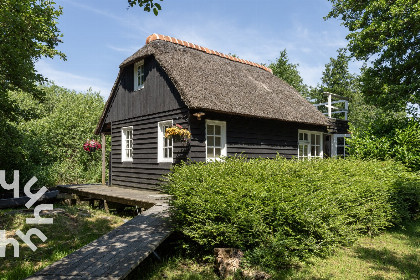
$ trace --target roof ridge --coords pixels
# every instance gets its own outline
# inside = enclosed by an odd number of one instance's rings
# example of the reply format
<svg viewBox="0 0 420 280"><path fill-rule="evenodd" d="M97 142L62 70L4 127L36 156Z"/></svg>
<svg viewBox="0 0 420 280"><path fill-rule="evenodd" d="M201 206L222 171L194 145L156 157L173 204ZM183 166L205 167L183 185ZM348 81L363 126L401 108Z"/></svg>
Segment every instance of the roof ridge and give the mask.
<svg viewBox="0 0 420 280"><path fill-rule="evenodd" d="M160 40L165 41L184 46L190 48L194 49L210 54L214 55L231 60L232 61L241 63L260 68L271 73L273 73L271 69L263 65L229 55L224 54L192 43L168 36L154 33L146 38L146 45L151 42L156 40Z"/></svg>

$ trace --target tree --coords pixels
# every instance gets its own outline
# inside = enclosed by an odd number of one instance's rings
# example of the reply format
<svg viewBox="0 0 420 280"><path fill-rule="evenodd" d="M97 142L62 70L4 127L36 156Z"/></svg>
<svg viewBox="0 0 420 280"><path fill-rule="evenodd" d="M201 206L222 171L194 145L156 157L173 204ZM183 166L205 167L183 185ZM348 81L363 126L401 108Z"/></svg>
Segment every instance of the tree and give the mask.
<svg viewBox="0 0 420 280"><path fill-rule="evenodd" d="M58 45L62 36L57 26L57 19L62 13L62 7L55 8L55 2L44 0L0 0L0 51L1 55L0 60L1 89L3 90L15 87L24 90L34 90L36 82L41 82L45 80L41 75L36 73L34 63L43 56L52 58L58 55L65 60L65 55L61 52L55 49Z"/></svg>
<svg viewBox="0 0 420 280"><path fill-rule="evenodd" d="M55 7L55 2L43 0L0 0L0 117L0 168L9 170L20 169L27 159L27 152L24 148L24 137L20 130L21 114L23 113L15 98L21 91L39 99L43 94L36 86L47 79L35 71L35 62L43 56L52 58L57 55L64 59L65 55L55 49L59 42L61 35L57 27L57 18L62 12L60 7Z"/></svg>
<svg viewBox="0 0 420 280"><path fill-rule="evenodd" d="M337 58L330 58L330 62L325 65L325 70L323 71L323 75L321 79L322 83L321 87L323 91L327 91L333 93L350 98L352 98L356 89L356 77L349 72L348 68L348 64L351 58L346 54L346 49L341 48L337 51L338 53Z"/></svg>
<svg viewBox="0 0 420 280"><path fill-rule="evenodd" d="M369 0L365 1L353 0L329 0L334 5L325 19L334 18L341 19L350 32L347 37L349 41L348 47L351 55L360 60L372 61L372 65L363 71L362 80L362 90L368 101L388 109L404 111L409 102L420 104L420 78L419 74L420 60L420 23L420 3L416 0L399 0L387 1Z"/></svg>
<svg viewBox="0 0 420 280"><path fill-rule="evenodd" d="M0 108L0 116L4 119L13 119L14 107L10 100L5 93L9 90L14 90L19 89L37 95L42 93L36 88L36 84L46 80L43 76L36 72L35 67L35 62L43 56L52 58L58 56L65 60L65 55L61 52L55 49L59 45L61 35L57 25L57 19L62 13L62 7L56 7L54 2L45 0L0 0L0 100L2 105Z"/></svg>
<svg viewBox="0 0 420 280"><path fill-rule="evenodd" d="M144 11L149 12L153 9L153 13L157 16L159 11L161 10L161 5L158 3L155 2L158 0L128 0L128 5L129 3L130 7L137 6L137 5L144 8ZM164 0L160 0L158 1L162 1Z"/></svg>
<svg viewBox="0 0 420 280"><path fill-rule="evenodd" d="M6 175L12 175L12 170L19 170L21 183L26 182L33 176L37 177L40 185L51 186L62 183L99 182L101 175L101 152L86 153L82 147L86 140L96 138L93 132L97 122L97 116L103 111L104 101L99 94L91 91L80 93L53 85L40 86L40 90L44 91L46 95L40 100L36 98L30 93L19 90L7 92L9 98L15 105L17 113L15 122L9 122L5 135L1 135L0 148L0 170L7 170ZM109 141L106 148L110 152Z"/></svg>
<svg viewBox="0 0 420 280"><path fill-rule="evenodd" d="M287 53L286 49L280 52L280 56L275 63L271 63L268 67L272 70L274 75L282 79L293 87L298 91L305 97L309 96L308 95L308 87L304 84L299 72L297 68L300 64L294 64L290 62Z"/></svg>

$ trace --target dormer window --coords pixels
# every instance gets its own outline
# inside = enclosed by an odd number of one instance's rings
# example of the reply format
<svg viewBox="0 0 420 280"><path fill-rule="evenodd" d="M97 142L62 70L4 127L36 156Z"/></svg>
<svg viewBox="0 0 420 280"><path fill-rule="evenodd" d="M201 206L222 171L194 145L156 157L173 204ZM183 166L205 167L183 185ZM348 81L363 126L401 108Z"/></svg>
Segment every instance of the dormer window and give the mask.
<svg viewBox="0 0 420 280"><path fill-rule="evenodd" d="M134 64L134 89L135 91L143 88L144 86L145 75L144 74L144 61L142 60Z"/></svg>

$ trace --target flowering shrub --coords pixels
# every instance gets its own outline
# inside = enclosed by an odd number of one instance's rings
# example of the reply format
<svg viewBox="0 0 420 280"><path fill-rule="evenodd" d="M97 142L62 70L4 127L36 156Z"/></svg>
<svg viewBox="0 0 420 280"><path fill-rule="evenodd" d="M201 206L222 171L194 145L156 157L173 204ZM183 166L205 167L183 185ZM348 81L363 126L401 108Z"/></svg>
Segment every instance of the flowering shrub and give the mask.
<svg viewBox="0 0 420 280"><path fill-rule="evenodd" d="M97 141L92 139L92 140L87 139L87 140L83 146L83 149L87 152L93 152L97 150L101 150L101 144Z"/></svg>
<svg viewBox="0 0 420 280"><path fill-rule="evenodd" d="M165 134L165 138L171 139L175 142L179 142L181 141L185 142L189 139L191 138L191 134L188 130L183 128L181 125L177 124L176 124L171 127L166 129Z"/></svg>

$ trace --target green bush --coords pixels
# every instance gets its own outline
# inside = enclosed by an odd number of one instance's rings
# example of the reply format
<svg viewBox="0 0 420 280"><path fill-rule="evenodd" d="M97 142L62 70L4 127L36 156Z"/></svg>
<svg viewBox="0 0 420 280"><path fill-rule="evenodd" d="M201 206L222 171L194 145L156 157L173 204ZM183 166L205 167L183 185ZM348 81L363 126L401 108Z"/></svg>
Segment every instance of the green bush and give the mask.
<svg viewBox="0 0 420 280"><path fill-rule="evenodd" d="M352 126L352 138L348 140L349 146L349 153L354 156L361 159L378 159L382 160L393 159L402 163L413 170L420 170L420 124L419 120L414 118L408 119L406 118L404 122L400 121L395 123L393 127L382 125L375 128L377 130L383 129L380 134L378 131L372 131L372 128L357 129Z"/></svg>
<svg viewBox="0 0 420 280"><path fill-rule="evenodd" d="M209 252L215 247L235 247L244 249L248 258L251 263L271 268L277 268L314 255L326 255L335 245L349 244L360 234L374 234L415 214L419 210L420 194L420 178L417 174L408 172L403 165L389 161L370 161L333 159L304 161L288 160L279 157L273 160L260 159L229 158L224 162L185 164L175 166L164 185L167 192L173 196L171 213L175 227L204 250Z"/></svg>

